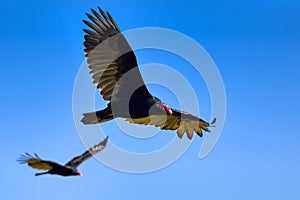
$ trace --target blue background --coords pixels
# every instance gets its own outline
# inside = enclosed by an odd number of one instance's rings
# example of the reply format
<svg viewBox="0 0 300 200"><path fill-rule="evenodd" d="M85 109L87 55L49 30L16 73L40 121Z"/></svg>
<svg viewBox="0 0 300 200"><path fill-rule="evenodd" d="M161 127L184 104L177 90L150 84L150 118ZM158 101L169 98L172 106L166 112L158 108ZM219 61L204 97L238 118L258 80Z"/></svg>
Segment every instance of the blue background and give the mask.
<svg viewBox="0 0 300 200"><path fill-rule="evenodd" d="M168 1L137 1L133 0L121 1L60 1L22 0L14 1L2 0L0 16L0 52L2 64L0 68L1 142L1 164L0 199L105 199L271 199L300 199L300 167L299 104L300 2L295 0L251 1ZM64 163L74 156L84 151L84 147L77 134L72 115L72 90L77 71L84 58L83 45L82 19L86 18L84 13L99 5L110 12L122 30L148 26L171 28L181 32L193 38L203 46L215 61L223 78L227 94L227 116L225 126L219 141L209 156L202 160L198 160L198 151L202 138L196 138L191 147L179 160L170 166L156 172L145 174L129 174L116 171L107 167L92 159L80 166L83 177L62 177L54 176L34 177L35 170L18 164L15 161L22 152L37 153L42 157ZM210 118L209 111L206 95L202 96L204 119ZM161 97L160 87L152 87L151 92ZM174 106L177 102L171 98L169 105ZM191 84L197 86L197 80L191 79ZM147 62L139 54L139 62Z"/></svg>

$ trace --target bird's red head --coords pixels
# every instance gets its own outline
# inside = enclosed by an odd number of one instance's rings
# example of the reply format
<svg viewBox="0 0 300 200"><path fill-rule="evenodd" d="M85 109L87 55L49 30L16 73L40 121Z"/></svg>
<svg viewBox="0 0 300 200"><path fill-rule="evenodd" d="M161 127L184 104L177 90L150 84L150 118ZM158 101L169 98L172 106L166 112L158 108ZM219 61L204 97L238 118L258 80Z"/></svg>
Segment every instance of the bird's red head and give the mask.
<svg viewBox="0 0 300 200"><path fill-rule="evenodd" d="M173 111L172 110L167 104L163 103L161 104L162 106L169 115L172 115Z"/></svg>
<svg viewBox="0 0 300 200"><path fill-rule="evenodd" d="M79 171L77 171L77 174L80 176L82 176L82 173Z"/></svg>

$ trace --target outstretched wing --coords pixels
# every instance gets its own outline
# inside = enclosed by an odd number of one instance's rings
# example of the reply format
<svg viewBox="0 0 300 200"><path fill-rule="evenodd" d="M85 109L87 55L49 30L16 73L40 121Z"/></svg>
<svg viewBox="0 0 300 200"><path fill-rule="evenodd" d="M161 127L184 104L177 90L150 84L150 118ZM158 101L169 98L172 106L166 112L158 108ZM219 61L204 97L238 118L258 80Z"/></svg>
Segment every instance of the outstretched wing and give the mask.
<svg viewBox="0 0 300 200"><path fill-rule="evenodd" d="M33 154L35 155L33 156L27 153L24 153L26 154L20 156L20 157L17 161L21 163L21 164L25 164L26 163L33 168L41 170L50 170L54 168L60 168L60 167L64 168L65 167L55 162L44 160L40 159L37 154Z"/></svg>
<svg viewBox="0 0 300 200"><path fill-rule="evenodd" d="M121 98L125 95L126 97L126 89L122 88L123 86L141 88L139 91L141 97L146 98L150 95L144 83L137 65L136 57L130 46L116 23L107 11L106 14L102 9L98 7L99 13L92 9L93 16L87 13L86 14L90 21L82 20L92 30L84 29L82 30L86 33L83 39L85 39L84 44L85 48L84 50L93 80L93 83L100 89L103 99L110 101L114 92L114 97ZM128 77L124 78L124 75L130 71ZM135 86L128 86L133 84Z"/></svg>
<svg viewBox="0 0 300 200"><path fill-rule="evenodd" d="M209 123L195 116L185 112L177 110L172 109L173 113L170 115L164 114L150 115L149 117L134 119L130 119L126 118L125 121L126 120L132 123L153 125L160 128L160 129L169 130L176 130L176 132L179 138L183 137L184 133L187 133L187 136L190 140L193 136L193 132L195 131L201 138L203 134L202 130L209 132L210 132L209 127L215 123L216 122L216 118L213 119L211 123Z"/></svg>
<svg viewBox="0 0 300 200"><path fill-rule="evenodd" d="M104 149L106 146L108 139L108 137L105 138L105 139L98 144L92 147L88 150L79 156L76 157L69 161L65 166L68 166L76 168L83 162L91 157L98 152Z"/></svg>

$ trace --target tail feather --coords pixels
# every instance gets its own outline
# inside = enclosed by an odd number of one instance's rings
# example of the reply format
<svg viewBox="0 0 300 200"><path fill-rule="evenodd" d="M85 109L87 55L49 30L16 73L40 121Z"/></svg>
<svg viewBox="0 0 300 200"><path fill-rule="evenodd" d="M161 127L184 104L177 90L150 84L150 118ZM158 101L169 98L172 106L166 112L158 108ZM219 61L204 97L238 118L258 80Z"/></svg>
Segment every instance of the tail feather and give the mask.
<svg viewBox="0 0 300 200"><path fill-rule="evenodd" d="M35 176L40 176L41 175L48 174L48 170L47 172L36 173Z"/></svg>
<svg viewBox="0 0 300 200"><path fill-rule="evenodd" d="M97 118L96 112L92 112L88 113L84 113L83 115L83 119L82 117L81 122L83 122L85 124L95 124L99 123L98 120L98 116Z"/></svg>
<svg viewBox="0 0 300 200"><path fill-rule="evenodd" d="M106 109L95 112L84 113L82 118L81 121L82 122L85 124L95 124L105 122L110 120L113 119L113 116L110 109L106 108Z"/></svg>

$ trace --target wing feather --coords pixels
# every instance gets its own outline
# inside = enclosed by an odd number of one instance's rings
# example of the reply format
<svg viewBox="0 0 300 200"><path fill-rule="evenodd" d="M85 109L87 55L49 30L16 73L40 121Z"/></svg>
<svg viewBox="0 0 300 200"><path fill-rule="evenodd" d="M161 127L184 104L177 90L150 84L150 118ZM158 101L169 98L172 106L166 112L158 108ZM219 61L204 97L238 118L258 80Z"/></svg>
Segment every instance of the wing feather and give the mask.
<svg viewBox="0 0 300 200"><path fill-rule="evenodd" d="M108 137L105 138L105 139L98 144L92 147L79 156L76 157L69 161L65 166L70 166L76 168L83 162L91 157L95 154L104 149L106 146L108 139Z"/></svg>
<svg viewBox="0 0 300 200"><path fill-rule="evenodd" d="M176 131L177 134L179 138L182 138L185 132L184 126L179 126L179 127Z"/></svg>
<svg viewBox="0 0 300 200"><path fill-rule="evenodd" d="M26 163L33 168L41 170L50 170L57 167L63 167L63 166L55 162L44 160L40 159L37 154L33 154L36 156L33 156L27 153L24 153L26 154L20 156L20 157L17 161L21 163L21 164L25 164Z"/></svg>
<svg viewBox="0 0 300 200"><path fill-rule="evenodd" d="M202 138L203 134L202 130L209 132L210 132L209 127L216 122L216 119L214 118L211 123L206 122L203 120L195 116L185 112L172 109L173 113L172 115L162 114L152 115L149 117L133 119L126 118L125 120L131 123L134 123L148 125L153 125L162 129L167 130L176 130L176 132L179 138L183 137L184 133L186 133L188 138L192 139L194 131L195 132Z"/></svg>
<svg viewBox="0 0 300 200"><path fill-rule="evenodd" d="M84 44L85 48L84 51L86 55L93 81L97 88L100 89L103 99L110 101L114 91L117 91L114 93L120 100L123 97L118 96L118 91L127 90L123 88L129 85L127 81L133 81L140 86L145 84L138 69L133 71L131 75L134 76L134 79L126 79L126 81L119 82L120 78L129 71L134 68L137 68L137 64L136 57L126 39L120 31L119 27L108 12L105 13L100 7L98 12L92 9L92 14L87 13L86 15L90 21L84 20L82 21L92 30L84 29L83 30L86 34L84 37ZM140 96L146 97L150 95L145 86L141 92L144 94Z"/></svg>

